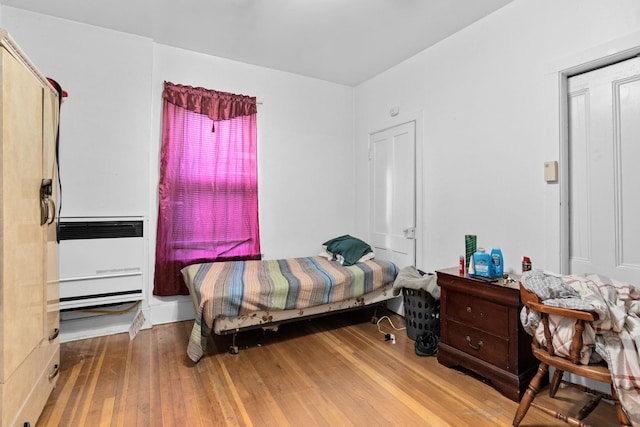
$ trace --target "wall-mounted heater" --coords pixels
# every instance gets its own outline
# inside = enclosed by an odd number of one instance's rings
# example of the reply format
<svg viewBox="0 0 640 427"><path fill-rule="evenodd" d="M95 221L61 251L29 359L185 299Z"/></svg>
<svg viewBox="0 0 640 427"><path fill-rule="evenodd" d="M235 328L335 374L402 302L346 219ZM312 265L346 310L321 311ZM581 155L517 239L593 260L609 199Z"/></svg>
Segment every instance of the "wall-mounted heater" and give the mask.
<svg viewBox="0 0 640 427"><path fill-rule="evenodd" d="M145 244L143 236L143 221L141 217L121 219L87 218L61 218L59 235L60 241L59 254L60 310L71 309L143 300L143 293L145 254Z"/></svg>

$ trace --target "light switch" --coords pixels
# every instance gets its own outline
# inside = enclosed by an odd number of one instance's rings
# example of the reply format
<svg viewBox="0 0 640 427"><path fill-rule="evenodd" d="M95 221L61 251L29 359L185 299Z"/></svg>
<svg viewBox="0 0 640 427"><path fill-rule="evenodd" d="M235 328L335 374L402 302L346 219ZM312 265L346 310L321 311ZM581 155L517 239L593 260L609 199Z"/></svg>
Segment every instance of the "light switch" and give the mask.
<svg viewBox="0 0 640 427"><path fill-rule="evenodd" d="M558 162L556 161L548 161L544 163L544 177L546 182L557 182L558 180Z"/></svg>

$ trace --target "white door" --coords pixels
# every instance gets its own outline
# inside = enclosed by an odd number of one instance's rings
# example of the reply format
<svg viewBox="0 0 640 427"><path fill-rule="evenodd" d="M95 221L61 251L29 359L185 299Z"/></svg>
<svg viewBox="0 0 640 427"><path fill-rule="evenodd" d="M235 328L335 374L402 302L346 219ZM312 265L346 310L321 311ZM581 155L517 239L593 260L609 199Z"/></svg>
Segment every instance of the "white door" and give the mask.
<svg viewBox="0 0 640 427"><path fill-rule="evenodd" d="M569 266L571 274L597 273L640 285L640 199L638 189L640 175L640 58L634 58L616 64L568 78L569 132Z"/></svg>
<svg viewBox="0 0 640 427"><path fill-rule="evenodd" d="M415 122L408 122L370 135L371 192L370 197L371 205L370 232L371 244L377 257L394 262L400 268L415 264L416 260L416 222L415 165L416 141ZM388 306L394 311L401 312L401 301L395 301Z"/></svg>

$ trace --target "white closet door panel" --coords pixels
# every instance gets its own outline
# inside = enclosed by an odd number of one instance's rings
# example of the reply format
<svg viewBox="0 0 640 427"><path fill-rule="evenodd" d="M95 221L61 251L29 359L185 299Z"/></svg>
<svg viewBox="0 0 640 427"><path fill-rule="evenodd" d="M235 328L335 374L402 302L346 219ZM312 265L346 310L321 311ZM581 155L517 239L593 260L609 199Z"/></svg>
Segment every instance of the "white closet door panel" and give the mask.
<svg viewBox="0 0 640 427"><path fill-rule="evenodd" d="M570 225L570 271L577 274L597 273L633 283L640 283L640 223L640 200L636 186L640 179L640 119L640 58L634 58L573 77L568 80L569 85Z"/></svg>
<svg viewBox="0 0 640 427"><path fill-rule="evenodd" d="M374 141L372 148L373 155L372 162L375 172L372 176L372 242L374 249L384 250L391 246L389 231L392 217L393 191L391 186L392 166L390 161L393 155L393 147L389 140L384 138L379 138Z"/></svg>
<svg viewBox="0 0 640 427"><path fill-rule="evenodd" d="M590 261L591 234L589 200L589 173L588 169L589 161L588 127L589 119L587 113L588 109L589 95L588 91L583 90L571 95L569 102L570 116L569 124L570 128L572 154L569 167L572 171L572 178L570 184L570 213L571 217L570 230L571 237L570 256L574 263L585 263Z"/></svg>
<svg viewBox="0 0 640 427"><path fill-rule="evenodd" d="M616 85L616 95L619 114L619 123L616 148L616 162L618 163L616 179L617 213L617 231L616 235L618 240L617 265L628 267L640 268L640 209L638 185L640 181L640 142L640 78L636 76Z"/></svg>

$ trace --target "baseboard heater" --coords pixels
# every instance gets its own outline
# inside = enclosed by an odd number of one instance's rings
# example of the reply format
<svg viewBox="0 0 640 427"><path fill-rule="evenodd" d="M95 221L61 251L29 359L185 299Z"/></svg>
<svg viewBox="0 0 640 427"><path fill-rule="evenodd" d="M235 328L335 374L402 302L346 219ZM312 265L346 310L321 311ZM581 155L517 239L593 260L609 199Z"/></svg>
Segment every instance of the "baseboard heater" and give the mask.
<svg viewBox="0 0 640 427"><path fill-rule="evenodd" d="M61 218L59 232L60 244L59 248L60 310L75 309L142 300L143 296L143 274L145 262L145 247L142 218L131 219Z"/></svg>

